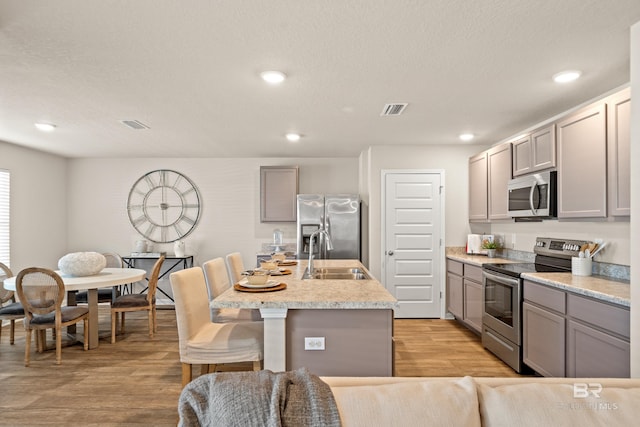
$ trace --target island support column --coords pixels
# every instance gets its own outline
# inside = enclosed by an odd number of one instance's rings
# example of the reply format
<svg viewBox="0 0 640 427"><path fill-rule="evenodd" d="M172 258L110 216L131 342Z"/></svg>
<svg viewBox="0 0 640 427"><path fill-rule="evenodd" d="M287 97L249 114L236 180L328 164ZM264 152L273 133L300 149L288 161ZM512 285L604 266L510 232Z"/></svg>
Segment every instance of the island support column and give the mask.
<svg viewBox="0 0 640 427"><path fill-rule="evenodd" d="M264 369L276 372L286 371L286 326L287 308L265 308L260 310L261 315L264 320Z"/></svg>

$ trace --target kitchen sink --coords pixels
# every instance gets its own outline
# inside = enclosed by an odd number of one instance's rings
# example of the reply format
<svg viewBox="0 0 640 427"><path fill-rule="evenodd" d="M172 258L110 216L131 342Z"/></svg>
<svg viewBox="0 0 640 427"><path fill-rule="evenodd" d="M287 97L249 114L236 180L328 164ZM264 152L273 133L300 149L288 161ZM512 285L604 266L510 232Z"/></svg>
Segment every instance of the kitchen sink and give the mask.
<svg viewBox="0 0 640 427"><path fill-rule="evenodd" d="M340 280L370 280L371 278L365 271L359 268L333 267L327 267L323 268L315 268L313 274L309 274L308 267L304 272L302 279Z"/></svg>

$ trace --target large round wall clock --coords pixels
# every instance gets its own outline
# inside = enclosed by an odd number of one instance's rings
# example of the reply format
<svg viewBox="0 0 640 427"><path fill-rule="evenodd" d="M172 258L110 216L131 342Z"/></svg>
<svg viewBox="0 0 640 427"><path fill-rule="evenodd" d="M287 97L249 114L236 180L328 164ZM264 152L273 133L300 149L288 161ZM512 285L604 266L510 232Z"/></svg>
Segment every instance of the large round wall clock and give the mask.
<svg viewBox="0 0 640 427"><path fill-rule="evenodd" d="M137 180L130 190L127 205L128 214L131 224L142 236L156 243L166 243L175 241L185 237L194 230L200 217L201 207L201 199L197 188L189 178L176 171L163 169L149 172Z"/></svg>

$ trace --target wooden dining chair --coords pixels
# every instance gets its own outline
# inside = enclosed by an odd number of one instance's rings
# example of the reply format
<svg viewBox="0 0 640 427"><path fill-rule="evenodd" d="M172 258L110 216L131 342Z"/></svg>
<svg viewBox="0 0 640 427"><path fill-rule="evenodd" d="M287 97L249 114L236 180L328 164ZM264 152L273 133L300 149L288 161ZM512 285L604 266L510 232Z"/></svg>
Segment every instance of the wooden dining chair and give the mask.
<svg viewBox="0 0 640 427"><path fill-rule="evenodd" d="M201 373L207 373L211 370L215 371L215 365L219 364L243 362L253 362L253 370L260 370L263 358L263 322L242 322L214 323L210 321L207 288L202 268L198 267L194 267L176 272L169 275L174 298L178 332L180 357L182 365L182 386L190 382L192 378L192 364L201 364Z"/></svg>
<svg viewBox="0 0 640 427"><path fill-rule="evenodd" d="M12 272L5 264L0 263L0 340L2 329L1 325L3 320L8 320L10 323L10 344L13 345L15 336L15 321L22 319L25 317L24 309L21 303L16 301L14 292L8 290L3 287L3 280L14 276Z"/></svg>
<svg viewBox="0 0 640 427"><path fill-rule="evenodd" d="M29 366L30 360L31 332L35 330L38 337L36 341L39 353L46 349L46 328L55 330L56 348L56 364L61 364L62 328L83 321L84 325L84 350L88 350L89 311L87 307L75 306L62 306L65 293L65 288L62 278L52 270L33 267L20 271L16 279L16 291L25 311L25 318L24 323L26 332L25 347L25 366Z"/></svg>
<svg viewBox="0 0 640 427"><path fill-rule="evenodd" d="M115 286L108 288L104 288L98 289L98 303L111 303L121 294L120 290L120 286ZM102 253L106 260L106 268L124 268L124 263L122 258L119 254L113 253ZM81 303L86 304L88 301L88 291L78 291L75 295L76 303Z"/></svg>
<svg viewBox="0 0 640 427"><path fill-rule="evenodd" d="M203 263L203 268L208 296L208 300L211 301L231 287L228 274L223 258L216 258ZM248 309L226 308L219 309L210 308L210 315L211 321L219 323L243 321L262 321L259 310L255 309Z"/></svg>
<svg viewBox="0 0 640 427"><path fill-rule="evenodd" d="M127 294L117 297L111 304L111 343L115 343L118 319L120 323L120 334L124 334L125 326L125 313L139 311L148 311L149 337L152 338L156 329L156 299L155 297L160 271L166 256L162 255L155 263L148 284L148 289L146 294Z"/></svg>

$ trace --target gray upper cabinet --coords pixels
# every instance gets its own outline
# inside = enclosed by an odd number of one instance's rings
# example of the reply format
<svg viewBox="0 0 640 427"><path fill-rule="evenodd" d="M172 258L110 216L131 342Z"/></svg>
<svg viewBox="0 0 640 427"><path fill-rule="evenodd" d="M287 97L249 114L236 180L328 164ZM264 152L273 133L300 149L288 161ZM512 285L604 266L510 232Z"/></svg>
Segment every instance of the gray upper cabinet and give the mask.
<svg viewBox="0 0 640 427"><path fill-rule="evenodd" d="M488 165L488 216L490 220L503 219L510 219L508 212L508 182L512 177L512 143L505 143L488 149L487 161Z"/></svg>
<svg viewBox="0 0 640 427"><path fill-rule="evenodd" d="M556 129L555 124L551 124L535 131L529 135L524 136L512 142L513 148L513 154L512 171L514 177L547 169L556 167Z"/></svg>
<svg viewBox="0 0 640 427"><path fill-rule="evenodd" d="M469 158L469 222L485 222L489 220L510 219L508 212L508 194L507 185L512 176L512 144L508 142L495 146L488 150Z"/></svg>
<svg viewBox="0 0 640 427"><path fill-rule="evenodd" d="M558 218L571 218L588 217L595 218L607 216L607 146L606 123L606 103L598 103L569 116L565 119L557 123L558 175Z"/></svg>
<svg viewBox="0 0 640 427"><path fill-rule="evenodd" d="M469 159L469 221L479 221L477 222L487 221L488 217L488 198L487 173L488 169L487 162L487 151L474 156Z"/></svg>
<svg viewBox="0 0 640 427"><path fill-rule="evenodd" d="M551 125L535 131L531 135L533 159L533 172L556 167L556 128L555 123Z"/></svg>
<svg viewBox="0 0 640 427"><path fill-rule="evenodd" d="M261 222L296 222L296 199L298 192L298 166L261 166L260 171L260 218Z"/></svg>
<svg viewBox="0 0 640 427"><path fill-rule="evenodd" d="M608 166L609 202L610 216L630 216L630 122L631 100L630 87L614 95L607 99L607 128Z"/></svg>
<svg viewBox="0 0 640 427"><path fill-rule="evenodd" d="M533 162L531 135L526 135L512 142L512 151L513 155L512 164L512 173L514 177L532 172Z"/></svg>

